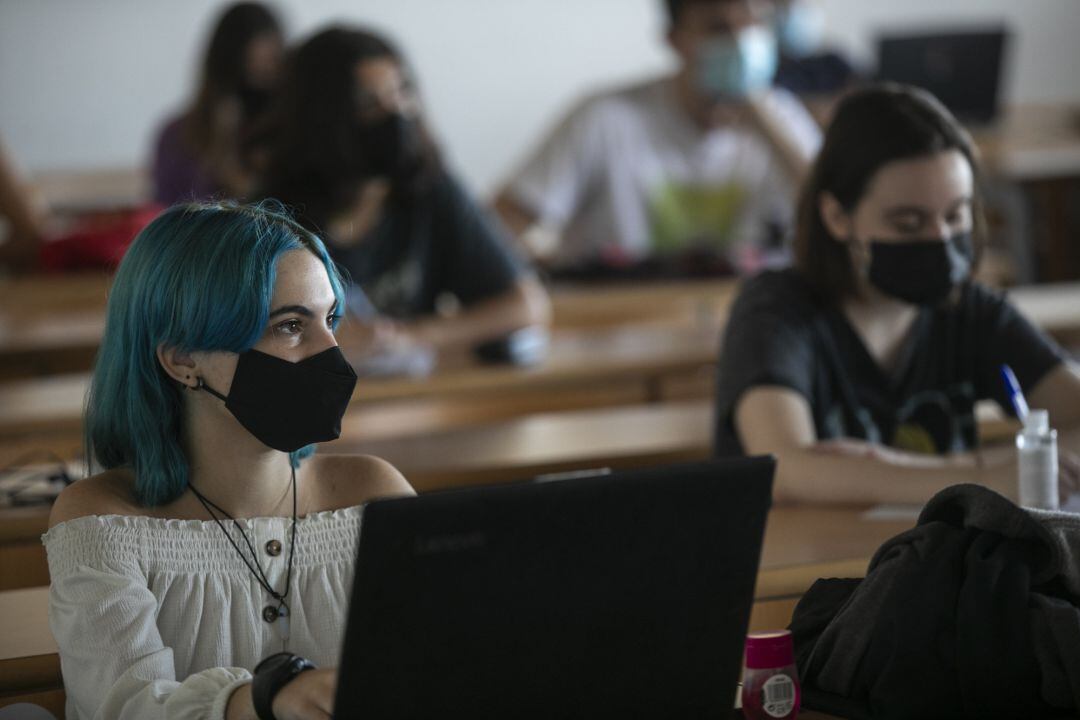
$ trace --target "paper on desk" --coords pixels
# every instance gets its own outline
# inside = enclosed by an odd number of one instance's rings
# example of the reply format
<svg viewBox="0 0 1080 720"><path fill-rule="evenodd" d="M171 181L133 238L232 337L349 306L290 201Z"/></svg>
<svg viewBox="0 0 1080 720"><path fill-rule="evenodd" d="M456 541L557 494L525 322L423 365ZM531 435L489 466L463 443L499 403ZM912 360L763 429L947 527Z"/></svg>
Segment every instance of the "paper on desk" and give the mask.
<svg viewBox="0 0 1080 720"><path fill-rule="evenodd" d="M870 508L862 513L860 519L872 521L910 521L914 522L918 517L923 508L923 505L913 504L880 504Z"/></svg>

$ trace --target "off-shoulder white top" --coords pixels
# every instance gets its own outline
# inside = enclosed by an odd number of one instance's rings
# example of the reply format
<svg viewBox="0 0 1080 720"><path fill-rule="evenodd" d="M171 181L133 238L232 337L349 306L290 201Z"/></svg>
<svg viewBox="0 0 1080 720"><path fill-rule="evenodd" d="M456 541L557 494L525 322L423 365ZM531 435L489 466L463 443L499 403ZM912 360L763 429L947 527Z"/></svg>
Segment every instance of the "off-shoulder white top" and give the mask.
<svg viewBox="0 0 1080 720"><path fill-rule="evenodd" d="M361 507L315 513L299 520L290 599L291 620L268 622L262 617L265 606L278 604L263 590L215 522L110 515L84 517L58 524L43 535L51 575L49 624L59 647L67 700L67 719L222 719L232 690L251 679L251 670L263 657L287 648L321 666L337 665L344 629L361 520ZM284 589L288 559L291 517L239 520L251 540L270 583L279 592ZM246 549L237 531L226 523L239 547ZM267 543L280 542L280 554L272 555Z"/></svg>

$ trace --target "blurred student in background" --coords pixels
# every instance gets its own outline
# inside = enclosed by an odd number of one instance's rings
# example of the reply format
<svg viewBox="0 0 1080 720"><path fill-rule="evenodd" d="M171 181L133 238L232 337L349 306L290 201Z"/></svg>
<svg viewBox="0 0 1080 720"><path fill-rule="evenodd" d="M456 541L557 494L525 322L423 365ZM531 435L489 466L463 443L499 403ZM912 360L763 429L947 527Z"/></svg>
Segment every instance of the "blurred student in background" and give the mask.
<svg viewBox="0 0 1080 720"><path fill-rule="evenodd" d="M761 265L765 248L779 241L790 222L795 191L820 140L818 127L799 102L786 92L770 89L779 56L768 5L754 0L666 0L668 25L667 41L680 60L677 73L588 98L565 118L496 197L496 208L530 250L554 270L566 273L630 273L656 264L681 270L752 270ZM537 240L553 233L556 239L546 248Z"/></svg>
<svg viewBox="0 0 1080 720"><path fill-rule="evenodd" d="M427 346L470 345L547 321L548 303L543 289L512 251L501 227L480 208L443 163L422 116L416 89L403 55L386 40L364 29L335 27L318 33L291 54L265 148L258 149L266 161L259 194L281 200L293 208L300 220L324 236L333 257L352 278L348 309L375 332L377 342L416 342ZM439 313L449 305L458 307L455 313Z"/></svg>
<svg viewBox="0 0 1080 720"><path fill-rule="evenodd" d="M190 107L166 123L156 139L152 168L154 201L164 205L213 197L242 198L250 192L251 173L241 160L241 146L268 109L279 74L284 45L281 25L270 8L260 3L246 2L232 5L221 16L211 36L202 67L198 91Z"/></svg>
<svg viewBox="0 0 1080 720"><path fill-rule="evenodd" d="M983 247L977 163L969 137L942 105L924 91L888 84L857 91L841 101L800 199L794 268L764 273L747 283L733 307L718 365L717 452L777 455L776 496L788 500L846 502L924 502L943 487L964 482L979 482L1015 495L1017 455L1012 447L980 448L974 403L990 398L1012 413L999 368L1011 365L1032 407L1048 409L1053 426L1064 432L1062 448L1080 449L1080 376L1066 353L1019 314L1003 296L970 281ZM1062 452L1061 487L1076 489L1076 466L1068 450Z"/></svg>
<svg viewBox="0 0 1080 720"><path fill-rule="evenodd" d="M16 272L31 270L37 266L40 246L45 231L45 210L35 202L26 186L17 175L15 169L6 154L4 146L0 142L0 269Z"/></svg>
<svg viewBox="0 0 1080 720"><path fill-rule="evenodd" d="M774 0L773 23L779 50L779 62L774 84L805 99L829 101L858 81L857 71L844 55L825 46L826 17L819 0Z"/></svg>

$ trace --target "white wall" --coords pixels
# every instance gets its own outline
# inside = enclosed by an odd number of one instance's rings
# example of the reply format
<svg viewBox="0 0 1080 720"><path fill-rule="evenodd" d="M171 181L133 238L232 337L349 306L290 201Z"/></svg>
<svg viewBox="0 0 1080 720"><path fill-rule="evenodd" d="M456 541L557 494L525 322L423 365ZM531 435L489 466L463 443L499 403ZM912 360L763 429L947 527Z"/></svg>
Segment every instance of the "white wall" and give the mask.
<svg viewBox="0 0 1080 720"><path fill-rule="evenodd" d="M662 71L673 62L661 43L662 23L660 0L278 0L294 39L330 21L368 22L394 35L414 62L433 123L455 165L476 190L488 193L575 98L592 88ZM189 92L204 36L224 0L0 0L0 135L23 171L133 166L145 160L153 131L163 115L180 107ZM821 0L828 13L833 41L857 58L869 59L877 30L953 22L1008 21L1016 32L1012 71L1005 92L1009 101L1080 101L1080 0Z"/></svg>

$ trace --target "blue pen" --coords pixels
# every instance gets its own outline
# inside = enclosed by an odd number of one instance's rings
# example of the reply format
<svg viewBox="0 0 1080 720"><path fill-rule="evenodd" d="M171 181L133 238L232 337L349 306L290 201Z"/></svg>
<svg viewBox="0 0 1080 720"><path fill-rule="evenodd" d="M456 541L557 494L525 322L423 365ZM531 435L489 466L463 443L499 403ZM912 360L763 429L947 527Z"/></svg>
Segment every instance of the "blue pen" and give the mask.
<svg viewBox="0 0 1080 720"><path fill-rule="evenodd" d="M1007 393L1019 419L1023 422L1029 413L1029 408L1022 390L1018 381L1013 371L1006 363L1001 366L1001 373L1006 389Z"/></svg>

